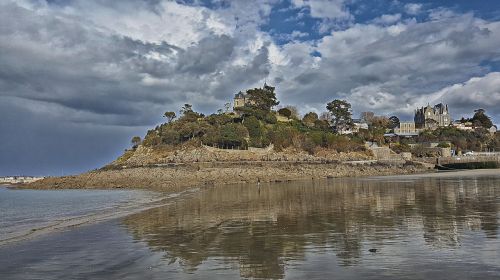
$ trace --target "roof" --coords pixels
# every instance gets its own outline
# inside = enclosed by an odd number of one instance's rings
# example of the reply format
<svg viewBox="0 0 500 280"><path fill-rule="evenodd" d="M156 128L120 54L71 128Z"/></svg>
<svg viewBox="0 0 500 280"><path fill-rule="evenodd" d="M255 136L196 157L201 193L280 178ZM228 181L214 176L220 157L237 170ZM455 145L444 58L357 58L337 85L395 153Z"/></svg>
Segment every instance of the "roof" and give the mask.
<svg viewBox="0 0 500 280"><path fill-rule="evenodd" d="M358 119L360 118L356 119L352 119L353 122L356 123L366 123L366 121L362 119Z"/></svg>
<svg viewBox="0 0 500 280"><path fill-rule="evenodd" d="M235 98L245 98L246 95L240 91L240 93L239 91L236 95L235 93Z"/></svg>

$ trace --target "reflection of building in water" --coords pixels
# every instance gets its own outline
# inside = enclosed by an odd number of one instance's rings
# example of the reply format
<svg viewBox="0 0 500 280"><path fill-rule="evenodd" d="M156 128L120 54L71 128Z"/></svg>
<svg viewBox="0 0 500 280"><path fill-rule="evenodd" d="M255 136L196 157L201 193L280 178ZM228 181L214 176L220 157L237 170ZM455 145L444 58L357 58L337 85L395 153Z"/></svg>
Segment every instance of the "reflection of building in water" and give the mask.
<svg viewBox="0 0 500 280"><path fill-rule="evenodd" d="M154 250L165 251L168 259L177 260L189 269L195 269L208 258L222 258L239 265L241 276L247 278L284 278L285 260L299 260L305 258L308 249L315 248L335 253L339 265L355 265L367 249L362 246L367 242L380 243L387 239L397 240L404 231L423 236L430 246L456 246L460 244L460 234L464 229L483 230L489 236L496 236L498 230L497 203L489 198L499 195L499 188L476 181L480 186L475 194L473 181L464 180L463 188L457 188L457 181L429 179L404 182L392 182L372 180L346 180L318 181L310 183L299 182L258 187L249 185L212 187L166 206L130 216L123 221L138 240L144 240Z"/></svg>

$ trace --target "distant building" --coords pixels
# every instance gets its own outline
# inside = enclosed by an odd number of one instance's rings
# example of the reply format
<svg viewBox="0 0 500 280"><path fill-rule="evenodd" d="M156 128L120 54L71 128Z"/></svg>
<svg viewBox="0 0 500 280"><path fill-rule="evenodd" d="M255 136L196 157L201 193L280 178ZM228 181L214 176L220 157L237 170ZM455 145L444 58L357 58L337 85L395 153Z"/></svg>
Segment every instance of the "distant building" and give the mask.
<svg viewBox="0 0 500 280"><path fill-rule="evenodd" d="M470 131L474 130L474 128L472 122L463 122L458 120L458 121L453 122L453 127L454 127L460 130L466 131Z"/></svg>
<svg viewBox="0 0 500 280"><path fill-rule="evenodd" d="M450 125L452 121L449 113L448 106L441 103L432 107L429 105L416 110L414 120L416 129L435 129L439 127L444 127Z"/></svg>
<svg viewBox="0 0 500 280"><path fill-rule="evenodd" d="M369 128L369 126L367 122L363 119L353 119L354 130L357 130L354 132L359 132L360 129L368 130Z"/></svg>
<svg viewBox="0 0 500 280"><path fill-rule="evenodd" d="M415 122L411 121L401 121L398 127L394 129L394 134L400 136L415 136L419 134L419 130L416 129L416 127Z"/></svg>
<svg viewBox="0 0 500 280"><path fill-rule="evenodd" d="M352 125L350 126L342 126L342 128L336 130L339 134L346 135L352 134L354 133L358 133L361 129L368 130L369 127L365 120L361 119L353 119L352 121Z"/></svg>
<svg viewBox="0 0 500 280"><path fill-rule="evenodd" d="M5 177L0 177L0 184L10 184L29 183L34 182L45 178L46 177L42 177L24 176L9 176Z"/></svg>
<svg viewBox="0 0 500 280"><path fill-rule="evenodd" d="M488 130L492 135L496 133L497 133L497 126L494 125L489 129Z"/></svg>

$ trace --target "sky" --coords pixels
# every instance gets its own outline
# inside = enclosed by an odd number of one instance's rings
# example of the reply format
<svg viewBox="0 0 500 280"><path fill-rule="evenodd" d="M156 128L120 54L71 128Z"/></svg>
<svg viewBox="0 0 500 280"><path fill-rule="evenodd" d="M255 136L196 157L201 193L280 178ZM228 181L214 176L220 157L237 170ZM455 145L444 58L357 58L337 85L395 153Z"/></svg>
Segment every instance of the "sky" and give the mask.
<svg viewBox="0 0 500 280"><path fill-rule="evenodd" d="M274 86L282 106L295 105L301 113L325 111L325 104L334 99L344 99L352 103L354 117L367 110L386 116L398 115L402 120L410 120L416 107L443 102L449 105L452 116L456 119L473 115L474 109L484 108L496 123L500 123L500 0L409 0L192 0L178 1L156 0L0 0L0 175L66 175L92 170L112 161L130 146L130 139L136 135L141 136L161 122L164 111L178 111L184 103L192 104L195 110L207 114L222 108L238 91L262 86L264 82Z"/></svg>

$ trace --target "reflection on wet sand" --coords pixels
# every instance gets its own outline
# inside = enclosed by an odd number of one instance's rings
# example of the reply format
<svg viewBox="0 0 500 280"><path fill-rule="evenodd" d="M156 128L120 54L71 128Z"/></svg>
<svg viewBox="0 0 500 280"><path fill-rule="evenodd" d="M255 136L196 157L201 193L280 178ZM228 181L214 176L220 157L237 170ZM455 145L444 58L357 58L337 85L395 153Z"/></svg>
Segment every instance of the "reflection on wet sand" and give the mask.
<svg viewBox="0 0 500 280"><path fill-rule="evenodd" d="M333 252L341 266L357 266L370 248L365 245L380 246L391 241L398 246L405 246L407 240L422 239L427 251L460 247L464 232L482 233L488 239L498 239L498 221L500 189L500 178L484 178L480 180L473 178L454 179L450 178L429 178L393 181L366 179L349 179L321 181L296 182L268 185L245 185L212 187L178 200L169 205L133 215L125 219L123 223L136 240L145 241L153 251L164 252L164 256L170 263L179 262L186 271L194 270L207 259L214 259L238 268L242 277L269 278L284 278L287 263L304 261L308 253Z"/></svg>

